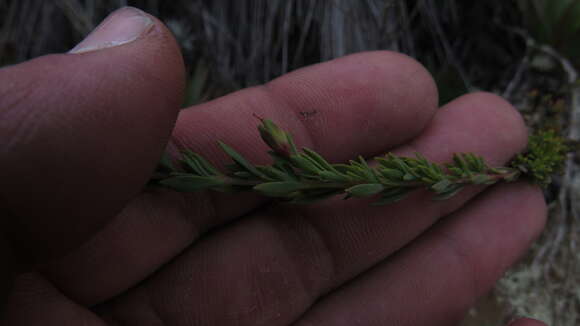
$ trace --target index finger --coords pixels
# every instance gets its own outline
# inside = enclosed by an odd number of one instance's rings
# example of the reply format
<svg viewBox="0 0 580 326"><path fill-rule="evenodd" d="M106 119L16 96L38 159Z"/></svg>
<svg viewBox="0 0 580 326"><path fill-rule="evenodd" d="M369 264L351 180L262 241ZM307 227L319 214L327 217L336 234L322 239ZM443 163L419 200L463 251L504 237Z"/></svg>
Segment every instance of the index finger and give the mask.
<svg viewBox="0 0 580 326"><path fill-rule="evenodd" d="M437 101L437 90L430 75L420 64L408 57L397 53L384 51L357 54L301 69L283 76L265 85L246 89L216 100L187 109L179 116L173 140L177 147L194 149L220 163L226 158L216 146L216 139L221 140L235 148L252 160L263 161L268 159L265 146L259 141L255 127L259 122L254 114L274 121L283 128L292 132L298 145L313 148L331 160L343 161L355 155L372 155L385 150L385 146L394 146L413 138L424 128L435 112Z"/></svg>

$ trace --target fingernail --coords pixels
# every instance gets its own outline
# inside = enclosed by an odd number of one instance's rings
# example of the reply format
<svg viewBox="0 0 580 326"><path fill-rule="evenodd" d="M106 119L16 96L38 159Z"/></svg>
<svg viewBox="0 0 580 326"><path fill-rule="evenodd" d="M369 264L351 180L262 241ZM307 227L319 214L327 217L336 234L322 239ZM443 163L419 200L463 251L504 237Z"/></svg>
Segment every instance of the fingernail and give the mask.
<svg viewBox="0 0 580 326"><path fill-rule="evenodd" d="M126 7L116 11L111 14L92 32L68 53L83 53L117 46L129 43L134 41L150 30L154 23L152 18L142 11L136 8L130 7Z"/></svg>

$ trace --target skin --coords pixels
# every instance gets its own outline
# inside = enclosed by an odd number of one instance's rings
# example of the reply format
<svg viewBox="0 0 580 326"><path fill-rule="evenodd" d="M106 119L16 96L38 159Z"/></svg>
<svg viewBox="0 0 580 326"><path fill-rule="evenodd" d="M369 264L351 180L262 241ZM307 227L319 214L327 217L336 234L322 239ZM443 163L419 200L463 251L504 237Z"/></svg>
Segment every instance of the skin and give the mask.
<svg viewBox="0 0 580 326"><path fill-rule="evenodd" d="M390 151L405 155L420 152L434 161L447 161L453 152L473 151L494 164L503 164L526 145L526 132L521 117L511 105L495 95L480 93L466 95L437 110L437 91L432 78L420 64L401 54L389 52L359 53L295 71L262 86L246 89L198 106L179 110L184 86L184 67L176 41L158 20L149 32L132 43L92 52L46 56L0 70L0 180L0 210L3 224L0 248L4 302L0 325L270 325L322 326L339 325L452 325L459 322L478 297L486 293L507 268L520 258L545 225L546 207L540 190L523 182L469 189L444 202L431 201L430 194L419 192L404 201L387 207L370 207L367 200L333 200L313 206L287 206L251 194L229 195L211 193L185 194L143 188L167 144L171 153L188 147L221 166L229 162L215 143L220 139L256 163L267 163L266 146L259 141L254 114L272 120L294 134L297 145L311 147L333 162L344 161L360 154L369 157ZM544 325L529 319L519 319L513 326Z"/></svg>

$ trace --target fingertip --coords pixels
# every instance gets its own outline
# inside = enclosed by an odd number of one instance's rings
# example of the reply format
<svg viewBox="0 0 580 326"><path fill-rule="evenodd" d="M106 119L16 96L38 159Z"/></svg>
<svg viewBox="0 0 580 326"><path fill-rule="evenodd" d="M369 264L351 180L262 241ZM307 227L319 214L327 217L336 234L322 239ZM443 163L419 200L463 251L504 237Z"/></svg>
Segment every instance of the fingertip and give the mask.
<svg viewBox="0 0 580 326"><path fill-rule="evenodd" d="M87 74L86 69L93 67L97 68L90 72L94 79L118 79L126 77L121 81L135 83L142 87L150 86L150 91L146 94L156 94L172 105L159 106L163 109L171 108L174 116L182 103L186 83L185 66L179 45L170 30L157 18L134 7L123 7L113 12L90 34L68 54L64 55L66 59L76 61L78 66L76 70L83 74ZM140 27L131 27L136 24Z"/></svg>
<svg viewBox="0 0 580 326"><path fill-rule="evenodd" d="M522 116L516 108L505 99L495 94L487 92L475 92L460 97L443 108L452 107L469 109L473 115L472 120L480 122L481 128L473 130L479 132L493 133L498 144L504 144L509 147L512 151L518 152L524 149L527 143L528 134L526 126Z"/></svg>
<svg viewBox="0 0 580 326"><path fill-rule="evenodd" d="M400 119L405 126L417 132L425 128L438 109L438 90L435 82L430 72L421 64L413 58L401 53L390 51L372 51L341 58L346 62L359 63L362 76L376 76L374 86L385 111L396 112L404 115L405 119Z"/></svg>
<svg viewBox="0 0 580 326"><path fill-rule="evenodd" d="M321 140L320 148L324 155L342 151L346 142L356 141L356 144L349 144L348 148L360 148L361 154L375 155L416 137L429 123L437 111L438 98L436 85L430 73L419 63L406 55L389 51L374 51L353 54L316 65L297 70L272 81L266 85L270 93L300 111L307 111L321 107L333 108L324 110L333 115L323 120L303 118L302 122L311 130L314 138ZM347 139L344 135L357 135ZM341 137L341 141L337 142L335 137Z"/></svg>
<svg viewBox="0 0 580 326"><path fill-rule="evenodd" d="M463 152L470 152L482 156L493 166L502 165L525 148L527 141L527 131L522 118L518 111L506 101L495 95L488 93L472 93L460 97L447 104L439 110L425 131L408 146L404 146L399 150L404 154L408 155L418 151L435 161L448 161L454 153Z"/></svg>
<svg viewBox="0 0 580 326"><path fill-rule="evenodd" d="M352 54L330 61L350 72L349 76L354 85L360 84L362 89L366 88L379 90L378 95L383 96L383 100L388 101L391 106L395 102L393 97L400 97L405 102L415 104L416 110L424 110L433 111L437 109L438 97L438 92L436 84L430 72L420 63L412 57L398 52L388 51L371 51ZM350 83L349 87L354 86Z"/></svg>

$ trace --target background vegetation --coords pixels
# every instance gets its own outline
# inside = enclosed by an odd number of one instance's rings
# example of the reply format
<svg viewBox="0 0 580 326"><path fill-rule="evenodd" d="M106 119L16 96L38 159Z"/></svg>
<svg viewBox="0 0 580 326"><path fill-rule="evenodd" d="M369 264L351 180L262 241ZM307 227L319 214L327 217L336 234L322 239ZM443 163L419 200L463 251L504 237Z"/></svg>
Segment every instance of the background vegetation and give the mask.
<svg viewBox="0 0 580 326"><path fill-rule="evenodd" d="M403 52L416 58L431 70L439 83L442 104L463 93L476 90L492 91L505 97L520 109L533 129L548 126L574 140L580 139L580 91L577 82L577 71L580 61L580 0L489 0L485 1L431 0L193 0L186 1L128 0L0 0L0 65L14 64L44 54L68 51L114 9L127 5L136 6L162 19L172 30L181 44L189 73L188 93L184 105L199 103L241 88L261 83L297 68L359 51L385 49ZM578 164L570 157L566 175L557 178L546 194L552 214L547 230L522 263L511 271L499 284L496 291L482 301L466 321L465 325L495 325L515 314L524 314L541 319L553 326L580 324L580 257L576 249L580 209Z"/></svg>

